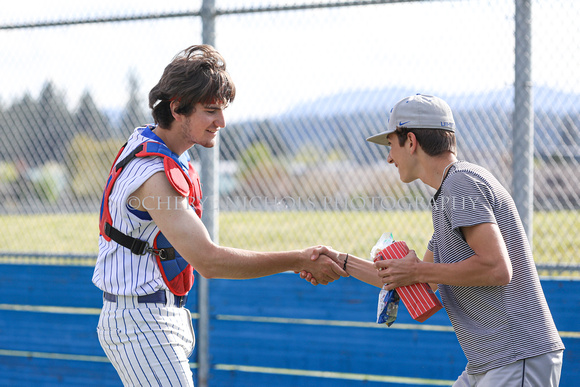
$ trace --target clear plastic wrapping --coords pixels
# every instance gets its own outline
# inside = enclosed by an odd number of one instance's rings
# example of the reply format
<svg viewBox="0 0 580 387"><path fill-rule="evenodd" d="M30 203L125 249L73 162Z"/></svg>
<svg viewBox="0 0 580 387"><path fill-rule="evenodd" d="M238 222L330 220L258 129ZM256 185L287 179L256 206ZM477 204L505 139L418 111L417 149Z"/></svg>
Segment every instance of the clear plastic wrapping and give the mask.
<svg viewBox="0 0 580 387"><path fill-rule="evenodd" d="M383 288L379 293L377 313L377 324L385 324L390 327L395 321L397 317L400 298L396 290L387 290ZM394 239L392 233L383 233L383 234L375 245L371 250L370 258L374 261L383 258L378 257L378 253L386 247L393 243Z"/></svg>

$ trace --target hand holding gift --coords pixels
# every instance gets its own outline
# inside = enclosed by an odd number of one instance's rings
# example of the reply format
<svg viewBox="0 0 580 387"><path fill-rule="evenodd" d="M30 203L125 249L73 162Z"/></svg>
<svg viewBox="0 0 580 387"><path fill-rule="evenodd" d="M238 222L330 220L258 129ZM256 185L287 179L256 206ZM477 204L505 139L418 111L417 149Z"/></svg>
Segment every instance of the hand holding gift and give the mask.
<svg viewBox="0 0 580 387"><path fill-rule="evenodd" d="M385 284L383 290L389 290L397 288L397 292L413 318L419 322L423 322L437 311L443 307L441 303L428 284L422 283L414 283L404 279L409 273L409 269L418 259L413 251L411 254L405 242L402 241L394 242L391 234L383 234L379 242L383 241L382 245L376 246L371 254L375 262L386 260L399 260L405 258L401 261L394 261L374 263L379 270L379 275Z"/></svg>
<svg viewBox="0 0 580 387"><path fill-rule="evenodd" d="M377 324L385 324L390 327L395 322L398 312L398 307L400 298L395 289L386 290L386 285L384 285L379 294L377 313ZM376 261L378 258L378 254L381 250L394 242L393 235L390 233L384 233L372 249L370 254L371 260Z"/></svg>
<svg viewBox="0 0 580 387"><path fill-rule="evenodd" d="M378 274L386 289L394 289L403 286L411 285L418 282L414 272L417 265L422 263L421 259L416 254L415 250L409 250L404 242L395 242L401 246L401 254L400 258L397 254L397 259L392 259L387 261L385 256L381 259L375 259L375 267L379 270Z"/></svg>

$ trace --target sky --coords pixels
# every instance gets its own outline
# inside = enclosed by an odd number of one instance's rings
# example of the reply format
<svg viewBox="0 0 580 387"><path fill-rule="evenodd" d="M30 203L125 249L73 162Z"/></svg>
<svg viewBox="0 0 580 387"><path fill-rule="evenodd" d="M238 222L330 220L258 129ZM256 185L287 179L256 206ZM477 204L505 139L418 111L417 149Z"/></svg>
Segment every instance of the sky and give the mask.
<svg viewBox="0 0 580 387"><path fill-rule="evenodd" d="M377 89L389 87L415 87L418 91L463 94L499 89L513 85L513 19L514 5L512 0L462 1L453 0L365 7L345 7L329 11L305 11L219 17L217 23L216 47L225 57L239 92L228 113L234 120L279 114L307 101L352 90ZM157 81L165 66L177 52L193 43L200 43L201 25L198 19L176 18L162 21L111 23L26 30L0 30L0 52L4 53L0 63L0 101L6 103L27 93L35 97L48 79L62 90L71 108L88 89L101 109L120 109L127 100L128 73L135 75L142 85L143 105L148 91ZM577 70L580 59L580 27L575 22L580 15L580 2L574 0L533 1L533 83L580 93L580 82ZM99 0L67 1L21 0L4 6L0 18L0 24L17 24L44 21L144 14L154 12L197 11L202 0L177 0L170 2L146 0ZM288 3L283 1L265 1L215 0L218 8ZM302 0L291 3L309 3L313 1Z"/></svg>

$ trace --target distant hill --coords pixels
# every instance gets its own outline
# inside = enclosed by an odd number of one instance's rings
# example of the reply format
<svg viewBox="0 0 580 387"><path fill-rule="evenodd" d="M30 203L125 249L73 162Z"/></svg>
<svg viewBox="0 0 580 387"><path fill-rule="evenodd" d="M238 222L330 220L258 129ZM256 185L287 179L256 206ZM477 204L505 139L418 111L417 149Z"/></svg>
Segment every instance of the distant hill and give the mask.
<svg viewBox="0 0 580 387"><path fill-rule="evenodd" d="M377 156L376 146L369 146L364 139L370 135L384 130L392 106L399 100L416 92L408 89L393 88L371 90L359 90L344 92L295 105L283 114L267 119L234 123L224 133L224 142L227 148L229 140L235 138L237 147L267 139L276 139L274 152L292 154L307 144L313 144L321 149L347 149L349 158L362 162L369 162ZM458 144L464 152L510 151L512 142L513 88L506 88L471 94L453 95L437 95L447 101L453 110L457 125ZM538 155L544 156L563 151L562 157L580 158L580 94L567 93L544 87L535 87L534 92L535 130L535 143ZM223 157L228 158L230 151L222 152Z"/></svg>
<svg viewBox="0 0 580 387"><path fill-rule="evenodd" d="M400 88L381 88L379 89L370 89L347 91L320 98L313 101L297 104L278 118L283 119L299 116L319 116L324 117L372 111L389 111L394 104L404 97L419 93L431 94L430 91ZM514 91L512 87L504 87L504 88L468 94L455 94L435 93L435 95L445 100L451 107L453 111L467 110L490 107L496 105L513 108ZM555 111L560 113L573 111L578 112L580 105L580 94L569 93L547 87L540 86L533 88L534 96L534 105L537 110Z"/></svg>

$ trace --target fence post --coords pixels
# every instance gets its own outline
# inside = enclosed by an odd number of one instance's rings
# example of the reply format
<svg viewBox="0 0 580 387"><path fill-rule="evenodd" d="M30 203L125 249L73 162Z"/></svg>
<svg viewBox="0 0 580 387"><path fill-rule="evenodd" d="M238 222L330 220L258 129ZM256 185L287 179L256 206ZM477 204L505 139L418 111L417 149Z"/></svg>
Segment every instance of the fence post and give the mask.
<svg viewBox="0 0 580 387"><path fill-rule="evenodd" d="M219 137L218 135L214 148L199 148L201 167L200 172L204 190L204 210L203 221L211 238L215 243L219 243L219 225L218 221L219 211L219 180L218 176L219 166ZM209 280L198 276L198 306L199 314L197 338L196 342L198 357L198 371L197 386L202 387L207 387L208 383L210 367L209 348L210 315L209 306ZM202 29L202 42L210 45L215 46L215 0L203 0L201 9Z"/></svg>
<svg viewBox="0 0 580 387"><path fill-rule="evenodd" d="M514 96L512 167L512 189L514 200L530 243L532 245L533 235L533 182L534 166L533 162L534 144L534 117L531 73L532 69L531 64L531 0L515 0L515 73Z"/></svg>

